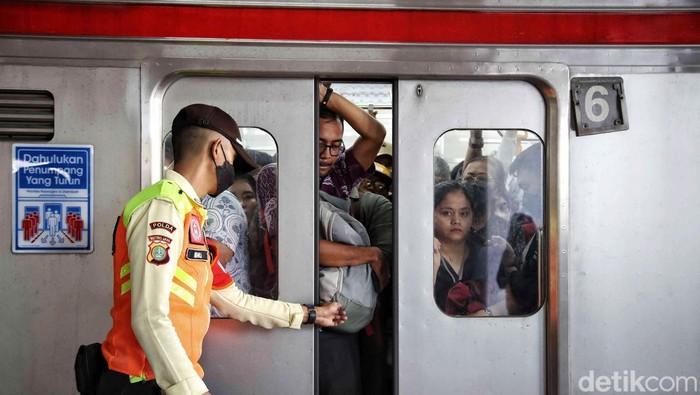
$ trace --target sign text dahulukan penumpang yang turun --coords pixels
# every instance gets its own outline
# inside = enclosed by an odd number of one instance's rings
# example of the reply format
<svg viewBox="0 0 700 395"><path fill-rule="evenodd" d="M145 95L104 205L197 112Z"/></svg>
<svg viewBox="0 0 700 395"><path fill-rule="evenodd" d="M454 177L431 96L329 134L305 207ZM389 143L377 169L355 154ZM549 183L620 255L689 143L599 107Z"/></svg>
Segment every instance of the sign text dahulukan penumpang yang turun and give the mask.
<svg viewBox="0 0 700 395"><path fill-rule="evenodd" d="M88 253L92 251L93 213L93 147L88 145L30 144L13 144L13 209L13 253Z"/></svg>
<svg viewBox="0 0 700 395"><path fill-rule="evenodd" d="M82 152L66 153L54 153L45 154L34 152L29 153L23 152L19 159L23 165L19 170L19 188L54 188L81 189L87 187L87 175L85 171L86 159L86 154Z"/></svg>

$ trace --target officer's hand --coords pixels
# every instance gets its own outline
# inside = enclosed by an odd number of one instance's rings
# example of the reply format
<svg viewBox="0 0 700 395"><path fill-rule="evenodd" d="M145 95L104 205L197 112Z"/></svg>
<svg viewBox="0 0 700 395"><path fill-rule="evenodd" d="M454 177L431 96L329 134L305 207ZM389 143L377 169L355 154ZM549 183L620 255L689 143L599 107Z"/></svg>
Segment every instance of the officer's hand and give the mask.
<svg viewBox="0 0 700 395"><path fill-rule="evenodd" d="M316 313L316 319L315 324L322 327L339 326L345 322L347 318L345 310L341 309L341 304L337 302L331 302L323 305L315 307Z"/></svg>

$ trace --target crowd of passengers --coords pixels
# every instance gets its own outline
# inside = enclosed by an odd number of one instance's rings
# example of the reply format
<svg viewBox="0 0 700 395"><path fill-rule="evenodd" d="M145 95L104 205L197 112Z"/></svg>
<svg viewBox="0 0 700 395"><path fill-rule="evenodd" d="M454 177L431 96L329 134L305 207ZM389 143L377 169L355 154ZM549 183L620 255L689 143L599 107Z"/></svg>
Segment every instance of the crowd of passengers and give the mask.
<svg viewBox="0 0 700 395"><path fill-rule="evenodd" d="M435 156L433 276L435 302L444 312L451 315L527 315L535 312L541 303L540 231L543 217L542 180L542 146L538 141L517 154L516 131L506 131L495 155L482 156L484 142L481 131L472 129L464 160L451 169L443 158Z"/></svg>

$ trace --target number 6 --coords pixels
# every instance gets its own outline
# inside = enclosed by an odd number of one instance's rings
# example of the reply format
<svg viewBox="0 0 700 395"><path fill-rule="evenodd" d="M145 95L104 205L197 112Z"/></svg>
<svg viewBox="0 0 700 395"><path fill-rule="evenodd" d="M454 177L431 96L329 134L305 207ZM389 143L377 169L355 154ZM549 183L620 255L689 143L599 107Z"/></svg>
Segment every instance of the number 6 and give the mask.
<svg viewBox="0 0 700 395"><path fill-rule="evenodd" d="M608 117L609 113L609 107L607 102L601 97L593 98L594 93L598 93L604 96L608 96L608 90L604 87L599 85L595 85L588 89L584 100L586 117L594 122L602 122ZM593 107L596 105L600 106L600 113L597 115L593 113Z"/></svg>

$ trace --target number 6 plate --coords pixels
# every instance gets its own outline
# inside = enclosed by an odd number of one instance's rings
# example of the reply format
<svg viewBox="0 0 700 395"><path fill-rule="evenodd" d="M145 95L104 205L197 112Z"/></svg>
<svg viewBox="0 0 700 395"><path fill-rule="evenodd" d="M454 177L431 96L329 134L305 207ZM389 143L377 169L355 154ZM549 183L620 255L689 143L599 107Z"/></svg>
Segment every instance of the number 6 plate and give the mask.
<svg viewBox="0 0 700 395"><path fill-rule="evenodd" d="M572 101L575 114L577 135L581 136L625 130L629 129L627 117L623 81L622 77L578 77L571 80Z"/></svg>

